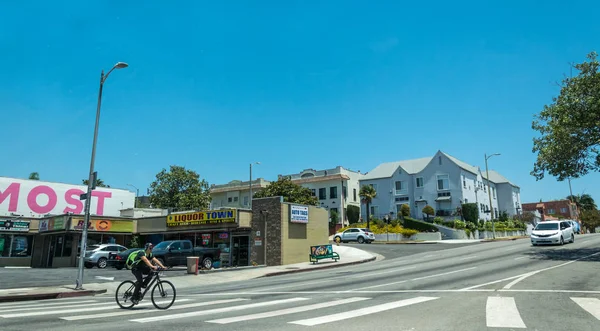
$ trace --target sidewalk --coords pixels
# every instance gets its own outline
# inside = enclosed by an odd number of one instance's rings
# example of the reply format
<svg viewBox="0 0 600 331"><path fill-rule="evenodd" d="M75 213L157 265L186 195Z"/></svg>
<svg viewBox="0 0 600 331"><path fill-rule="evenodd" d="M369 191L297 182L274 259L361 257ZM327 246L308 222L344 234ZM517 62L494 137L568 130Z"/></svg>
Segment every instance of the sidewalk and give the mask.
<svg viewBox="0 0 600 331"><path fill-rule="evenodd" d="M315 264L308 262L279 266L264 266L218 269L202 272L198 275L189 274L182 276L169 276L168 272L161 277L173 283L177 289L200 288L206 287L207 283L212 285L287 274L302 272L307 272L364 263L384 259L380 254L373 254L353 247L332 245L333 250L340 255L340 260L336 262L323 260ZM4 302L62 298L68 297L87 296L102 294L113 294L121 282L105 282L101 283L90 283L84 284L84 290L75 290L73 285L46 287L39 287L15 289L0 289L0 302Z"/></svg>

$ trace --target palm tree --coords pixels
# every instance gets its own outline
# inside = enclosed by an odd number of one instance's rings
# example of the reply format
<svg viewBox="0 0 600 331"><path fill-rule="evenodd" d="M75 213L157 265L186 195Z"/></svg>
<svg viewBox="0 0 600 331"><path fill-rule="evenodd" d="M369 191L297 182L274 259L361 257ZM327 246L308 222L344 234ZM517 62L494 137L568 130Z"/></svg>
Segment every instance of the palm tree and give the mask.
<svg viewBox="0 0 600 331"><path fill-rule="evenodd" d="M581 194L583 195L572 196L568 196L567 199L568 199L575 203L578 208L579 209L583 211L596 210L597 206L593 198L588 194Z"/></svg>
<svg viewBox="0 0 600 331"><path fill-rule="evenodd" d="M359 194L362 203L366 204L367 229L370 225L370 204L372 201L377 195L377 193L373 186L369 185L365 185L361 187Z"/></svg>
<svg viewBox="0 0 600 331"><path fill-rule="evenodd" d="M29 176L29 180L40 180L39 173L37 172L31 172Z"/></svg>
<svg viewBox="0 0 600 331"><path fill-rule="evenodd" d="M96 180L96 187L103 187L110 188L110 185L106 185L103 181L103 180L99 178L97 179ZM83 185L88 185L88 179L84 179L83 181L82 179Z"/></svg>

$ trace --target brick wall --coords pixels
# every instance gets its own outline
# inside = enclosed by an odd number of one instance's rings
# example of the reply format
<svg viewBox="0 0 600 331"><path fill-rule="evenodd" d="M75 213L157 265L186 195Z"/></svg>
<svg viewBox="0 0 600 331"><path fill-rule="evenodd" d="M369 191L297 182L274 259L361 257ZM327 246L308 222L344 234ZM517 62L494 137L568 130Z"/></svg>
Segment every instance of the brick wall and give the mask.
<svg viewBox="0 0 600 331"><path fill-rule="evenodd" d="M558 200L554 201L550 201L533 203L526 203L522 204L523 211L533 211L537 210L541 213L543 218L547 215L552 215L559 216L562 218L569 219L578 220L577 212L576 207L573 206L569 200Z"/></svg>

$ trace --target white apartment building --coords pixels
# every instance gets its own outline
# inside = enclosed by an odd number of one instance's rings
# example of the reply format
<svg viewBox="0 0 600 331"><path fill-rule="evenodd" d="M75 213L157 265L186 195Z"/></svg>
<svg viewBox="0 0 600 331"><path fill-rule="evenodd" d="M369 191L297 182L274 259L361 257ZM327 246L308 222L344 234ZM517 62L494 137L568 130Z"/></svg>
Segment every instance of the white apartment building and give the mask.
<svg viewBox="0 0 600 331"><path fill-rule="evenodd" d="M213 184L210 188L210 194L212 198L210 209L217 209L223 207L249 208L250 181L234 180L226 184L218 185ZM270 182L262 178L257 179L252 181L252 195L254 196L256 192L268 186Z"/></svg>
<svg viewBox="0 0 600 331"><path fill-rule="evenodd" d="M358 171L354 171L338 166L336 168L324 170L306 169L299 173L286 175L280 175L277 177L289 177L294 183L311 190L313 195L316 196L319 201L320 206L328 210L337 212L340 217L339 223L343 225L348 225L347 209L350 204L360 208L359 185L359 181L365 176Z"/></svg>
<svg viewBox="0 0 600 331"><path fill-rule="evenodd" d="M480 211L480 219L489 220L493 217L497 218L500 212L506 211L511 216L519 213L520 205L520 188L495 171L490 171L491 202L489 196L485 169L470 165L439 150L434 156L411 160L383 163L365 175L360 181L360 185L372 185L378 193L370 205L370 214L377 218L381 218L388 213L397 218L401 204L407 204L411 209L411 216L420 219L424 217L422 210L427 204L435 209L435 216L455 218L454 214L459 206L464 203L476 203ZM366 211L362 211L361 215L366 219Z"/></svg>

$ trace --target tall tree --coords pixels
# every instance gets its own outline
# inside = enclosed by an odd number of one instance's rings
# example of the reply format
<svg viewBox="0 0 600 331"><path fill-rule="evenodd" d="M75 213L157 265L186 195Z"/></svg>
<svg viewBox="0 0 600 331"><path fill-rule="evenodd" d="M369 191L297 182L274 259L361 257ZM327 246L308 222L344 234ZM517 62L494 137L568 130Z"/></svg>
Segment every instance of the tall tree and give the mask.
<svg viewBox="0 0 600 331"><path fill-rule="evenodd" d="M584 194L580 195L566 196L568 197L566 198L574 202L580 210L596 210L597 206L593 198L588 194Z"/></svg>
<svg viewBox="0 0 600 331"><path fill-rule="evenodd" d="M583 226L584 226L590 230L590 232L595 233L595 229L600 226L600 211L596 210L585 210L587 211L582 211L581 215L581 219Z"/></svg>
<svg viewBox="0 0 600 331"><path fill-rule="evenodd" d="M186 169L182 166L171 165L169 171L164 169L156 175L156 180L150 184L149 195L150 202L154 208L172 208L180 210L208 209L211 199L209 192L209 186L208 182L200 177L195 171Z"/></svg>
<svg viewBox="0 0 600 331"><path fill-rule="evenodd" d="M318 201L316 197L312 195L312 191L309 189L296 184L288 177L280 177L276 182L271 182L268 186L254 194L254 198L260 198L282 196L286 202L318 206Z"/></svg>
<svg viewBox="0 0 600 331"><path fill-rule="evenodd" d="M537 158L531 175L538 180L543 179L546 172L562 181L568 178L576 178L586 175L587 173L600 170L600 65L598 61L596 52L592 52L587 55L588 61L575 65L574 68L579 71L578 76L565 78L562 82L559 96L553 98L553 103L545 106L541 112L536 115L531 127L541 135L533 140L533 153L537 153Z"/></svg>
<svg viewBox="0 0 600 331"><path fill-rule="evenodd" d="M30 173L30 174L28 178L30 180L40 180L40 177L38 172L34 172Z"/></svg>
<svg viewBox="0 0 600 331"><path fill-rule="evenodd" d="M102 179L98 178L96 180L96 187L101 187L110 188L110 185L106 185L103 181ZM88 179L83 179L82 181L83 185L85 185L87 186L89 181Z"/></svg>
<svg viewBox="0 0 600 331"><path fill-rule="evenodd" d="M366 205L367 229L368 228L370 228L370 205L372 201L377 195L377 193L373 186L369 185L365 185L360 188L359 195L361 198L361 202Z"/></svg>

